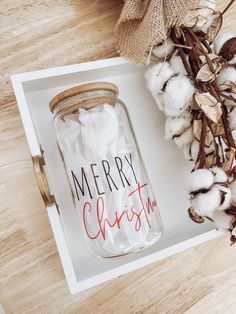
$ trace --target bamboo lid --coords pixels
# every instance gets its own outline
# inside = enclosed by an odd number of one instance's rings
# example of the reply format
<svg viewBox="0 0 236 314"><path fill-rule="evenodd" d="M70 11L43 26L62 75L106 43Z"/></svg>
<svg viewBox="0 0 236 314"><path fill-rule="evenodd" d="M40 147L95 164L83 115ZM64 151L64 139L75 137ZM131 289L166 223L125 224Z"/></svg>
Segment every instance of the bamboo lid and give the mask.
<svg viewBox="0 0 236 314"><path fill-rule="evenodd" d="M64 91L55 96L50 102L49 105L51 112L53 112L58 103L66 99L67 98L83 93L101 90L114 92L117 96L119 92L119 91L117 86L114 84L106 82L95 82L93 83L89 83L75 86Z"/></svg>

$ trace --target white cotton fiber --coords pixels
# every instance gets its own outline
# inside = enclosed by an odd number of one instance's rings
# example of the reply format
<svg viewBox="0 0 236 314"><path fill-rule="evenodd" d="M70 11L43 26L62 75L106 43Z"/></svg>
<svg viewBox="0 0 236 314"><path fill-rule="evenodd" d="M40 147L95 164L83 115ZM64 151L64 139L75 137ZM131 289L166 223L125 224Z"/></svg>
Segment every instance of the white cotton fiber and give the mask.
<svg viewBox="0 0 236 314"><path fill-rule="evenodd" d="M174 75L174 73L170 66L171 65L167 62L161 62L150 68L146 71L145 76L147 84L147 87L151 93L157 104L160 110L163 111L163 102L162 95L163 91L162 90L165 83L167 81L171 78L170 77Z"/></svg>
<svg viewBox="0 0 236 314"><path fill-rule="evenodd" d="M179 75L172 77L167 83L164 94L163 93L164 109L164 113L169 117L177 116L181 114L190 104L192 100L194 92L194 87L188 77L182 75Z"/></svg>
<svg viewBox="0 0 236 314"><path fill-rule="evenodd" d="M206 169L198 169L188 175L186 182L186 188L188 192L194 192L203 189L208 189L212 186L214 182L214 178L213 174L210 170Z"/></svg>
<svg viewBox="0 0 236 314"><path fill-rule="evenodd" d="M152 95L155 95L159 93L162 89L166 81L167 81L171 78L170 77L174 75L174 73L170 66L171 65L167 62L161 62L150 68L146 71L145 76L147 82L147 86L150 91L151 91Z"/></svg>
<svg viewBox="0 0 236 314"><path fill-rule="evenodd" d="M203 32L207 34L209 29L213 23L216 18L218 18L218 14L211 14L213 15L209 16L208 20L200 27L197 27L193 29L204 31Z"/></svg>
<svg viewBox="0 0 236 314"><path fill-rule="evenodd" d="M223 183L227 182L228 178L228 177L224 170L223 169L216 166L217 167L213 167L209 169L212 171L212 172L214 176L214 182L217 183Z"/></svg>
<svg viewBox="0 0 236 314"><path fill-rule="evenodd" d="M201 8L205 8L212 9L208 11L210 12L209 13L207 17L206 15L207 18L205 23L199 27L194 27L194 30L200 30L207 34L208 30L213 23L214 21L218 16L218 14L214 12L216 7L216 2L212 0L202 0L200 1L199 2L199 7Z"/></svg>
<svg viewBox="0 0 236 314"><path fill-rule="evenodd" d="M191 205L193 208L196 214L200 215L201 216L207 216L211 217L214 213L216 208L219 206L221 198L220 197L220 192L217 188L213 186L207 193L201 193L191 200Z"/></svg>
<svg viewBox="0 0 236 314"><path fill-rule="evenodd" d="M187 161L192 161L191 154L190 156L191 143L187 143L189 144L185 144L182 148L184 156Z"/></svg>
<svg viewBox="0 0 236 314"><path fill-rule="evenodd" d="M229 123L231 130L235 130L236 128L236 108L234 108L228 115Z"/></svg>
<svg viewBox="0 0 236 314"><path fill-rule="evenodd" d="M190 150L191 158L192 160L196 162L197 160L198 155L199 151L199 141L195 139L192 143L191 146ZM215 149L214 146L213 141L209 147L205 147L205 151L206 155L211 154L214 150Z"/></svg>
<svg viewBox="0 0 236 314"><path fill-rule="evenodd" d="M236 206L236 180L235 180L229 185L230 191L231 189L232 198L232 202L234 202Z"/></svg>
<svg viewBox="0 0 236 314"><path fill-rule="evenodd" d="M182 148L187 144L191 143L194 137L193 134L192 127L190 127L184 131L180 136L174 138L174 141L178 147L178 148Z"/></svg>
<svg viewBox="0 0 236 314"><path fill-rule="evenodd" d="M236 35L233 35L229 33L222 33L218 35L214 41L214 49L215 53L219 55L220 51L223 46L225 42L234 37Z"/></svg>
<svg viewBox="0 0 236 314"><path fill-rule="evenodd" d="M233 129L232 134L234 141L236 141L236 130L234 130Z"/></svg>
<svg viewBox="0 0 236 314"><path fill-rule="evenodd" d="M229 61L228 62L229 64L234 65L236 64L236 54L234 54L234 57Z"/></svg>
<svg viewBox="0 0 236 314"><path fill-rule="evenodd" d="M227 209L230 206L232 198L231 190L228 188L224 186L219 185L215 185L216 189L217 187L221 193L221 202L219 206L217 207L217 211L218 210L222 211Z"/></svg>
<svg viewBox="0 0 236 314"><path fill-rule="evenodd" d="M165 139L172 139L173 136L176 135L180 134L187 128L191 125L191 116L190 112L186 111L184 113L177 117L167 117L165 125Z"/></svg>
<svg viewBox="0 0 236 314"><path fill-rule="evenodd" d="M215 212L211 217L214 221L215 224L218 229L229 230L231 227L232 220L233 220L231 216L227 215L225 212L219 211L215 211Z"/></svg>
<svg viewBox="0 0 236 314"><path fill-rule="evenodd" d="M171 58L170 63L171 66L174 72L178 74L187 75L187 73L184 66L182 61L180 57L179 56L175 56Z"/></svg>
<svg viewBox="0 0 236 314"><path fill-rule="evenodd" d="M221 71L217 78L217 83L218 85L223 84L226 80L230 80L231 81L236 82L236 69L233 67L231 66L226 68Z"/></svg>
<svg viewBox="0 0 236 314"><path fill-rule="evenodd" d="M198 155L199 151L199 143L196 139L192 142L190 150L191 159L196 162L197 160Z"/></svg>
<svg viewBox="0 0 236 314"><path fill-rule="evenodd" d="M162 59L168 56L172 53L174 49L174 45L173 41L169 38L165 41L167 42L161 43L161 44L154 47L152 51L152 54L157 57L157 58Z"/></svg>

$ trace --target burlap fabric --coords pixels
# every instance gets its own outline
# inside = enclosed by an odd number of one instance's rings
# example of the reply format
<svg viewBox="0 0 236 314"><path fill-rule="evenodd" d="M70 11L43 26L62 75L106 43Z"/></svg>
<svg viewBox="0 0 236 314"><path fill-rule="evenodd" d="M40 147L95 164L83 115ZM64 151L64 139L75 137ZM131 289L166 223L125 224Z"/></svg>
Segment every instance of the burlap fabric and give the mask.
<svg viewBox="0 0 236 314"><path fill-rule="evenodd" d="M136 63L146 63L149 51L156 44L166 39L167 32L170 27L174 25L180 25L183 18L190 10L194 9L199 1L193 0L126 0L119 19L115 28L115 33L117 48L118 52L123 56L126 57Z"/></svg>

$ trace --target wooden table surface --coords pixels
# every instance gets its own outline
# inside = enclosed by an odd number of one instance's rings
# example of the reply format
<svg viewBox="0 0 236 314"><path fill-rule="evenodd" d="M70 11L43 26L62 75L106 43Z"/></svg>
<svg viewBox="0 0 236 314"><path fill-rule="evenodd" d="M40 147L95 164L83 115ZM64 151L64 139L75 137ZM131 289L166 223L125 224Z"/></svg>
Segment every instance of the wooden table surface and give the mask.
<svg viewBox="0 0 236 314"><path fill-rule="evenodd" d="M11 74L82 62L116 56L112 32L122 6L122 0L16 0L1 0L0 5L0 135L0 290L0 302L8 313L24 314L29 313L39 314L50 313L156 313L236 313L236 247L230 247L227 235L166 259L97 287L76 295L70 295L68 290L45 208L38 190L32 169L31 158L10 81ZM231 31L235 28L236 4L226 13L224 28ZM220 2L226 4L225 0Z"/></svg>

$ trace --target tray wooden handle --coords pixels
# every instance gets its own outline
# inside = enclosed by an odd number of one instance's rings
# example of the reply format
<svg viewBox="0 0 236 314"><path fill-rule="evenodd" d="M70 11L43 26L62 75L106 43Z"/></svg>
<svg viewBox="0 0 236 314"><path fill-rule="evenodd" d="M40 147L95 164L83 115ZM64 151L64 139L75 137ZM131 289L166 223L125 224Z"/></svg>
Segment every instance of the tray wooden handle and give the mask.
<svg viewBox="0 0 236 314"><path fill-rule="evenodd" d="M42 156L36 155L38 156L32 156L32 161L37 183L42 197L46 206L50 206L54 204L55 204L55 199L53 195L51 194L48 183L46 175L44 169L45 162L43 156Z"/></svg>

